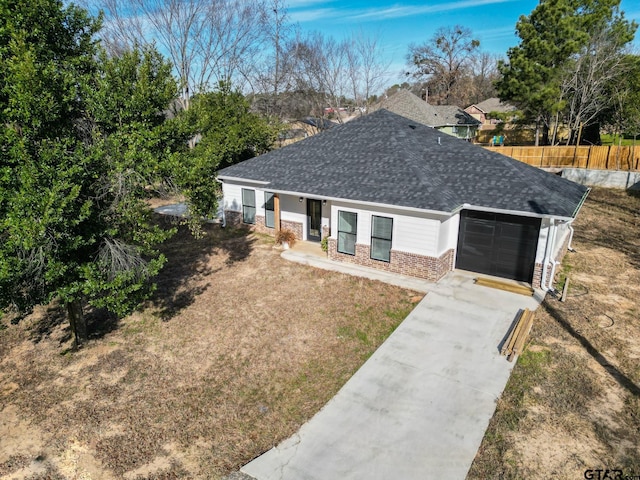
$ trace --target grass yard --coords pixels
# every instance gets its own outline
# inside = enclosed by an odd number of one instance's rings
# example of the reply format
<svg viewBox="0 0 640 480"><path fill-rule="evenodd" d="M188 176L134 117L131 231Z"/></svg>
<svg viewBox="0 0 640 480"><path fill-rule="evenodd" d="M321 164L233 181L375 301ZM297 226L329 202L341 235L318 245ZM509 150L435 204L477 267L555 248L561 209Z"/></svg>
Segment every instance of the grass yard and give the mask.
<svg viewBox="0 0 640 480"><path fill-rule="evenodd" d="M632 137L627 137L623 136L622 140L620 141L619 135L615 134L601 134L601 139L602 145L612 145L616 146L620 143L621 145L626 146L636 145L640 146L640 138L636 138L636 140Z"/></svg>
<svg viewBox="0 0 640 480"><path fill-rule="evenodd" d="M549 297L537 311L529 345L515 367L469 474L468 479L536 479L623 478L611 470L622 470L623 476L640 475L640 196L617 191L595 189L590 195L575 223L574 252L566 255L559 277L560 288L566 276L570 278L567 302L563 303ZM610 470L608 478L603 473L584 473L596 469Z"/></svg>
<svg viewBox="0 0 640 480"><path fill-rule="evenodd" d="M70 352L71 340L65 317L55 305L39 308L17 325L4 318L0 324L0 477L16 479L129 479L220 478L294 433L303 423L316 413L409 313L420 296L400 288L294 264L281 259L270 238L207 225L207 236L196 241L183 229L164 248L170 261L158 280L158 292L143 310L119 321L98 312L89 312L91 342L79 352Z"/></svg>

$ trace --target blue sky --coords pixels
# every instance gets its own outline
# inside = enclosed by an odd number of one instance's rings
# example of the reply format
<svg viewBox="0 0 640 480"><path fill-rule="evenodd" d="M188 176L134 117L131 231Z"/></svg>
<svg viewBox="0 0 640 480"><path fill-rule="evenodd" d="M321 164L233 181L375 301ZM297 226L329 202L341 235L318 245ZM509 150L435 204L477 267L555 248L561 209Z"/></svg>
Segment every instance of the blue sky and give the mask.
<svg viewBox="0 0 640 480"><path fill-rule="evenodd" d="M509 47L518 44L514 26L521 15L528 15L538 4L538 0L431 0L427 1L405 0L390 1L378 0L289 0L288 9L291 22L299 24L303 32L318 31L338 39L361 31L366 35L379 37L391 70L390 83L401 82L403 78L400 74L404 67L409 44L419 44L429 40L437 28L458 25L471 28L474 38L480 40L482 51L504 55ZM623 0L620 5L627 18L640 23L640 2L636 0ZM638 33L634 44L640 51L640 34Z"/></svg>

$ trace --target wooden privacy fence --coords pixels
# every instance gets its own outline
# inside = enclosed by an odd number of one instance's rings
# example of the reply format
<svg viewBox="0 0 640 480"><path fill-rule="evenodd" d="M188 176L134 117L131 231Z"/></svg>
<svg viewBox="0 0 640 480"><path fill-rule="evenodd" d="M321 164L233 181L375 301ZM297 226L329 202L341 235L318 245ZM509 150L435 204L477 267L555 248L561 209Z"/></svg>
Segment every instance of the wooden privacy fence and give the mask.
<svg viewBox="0 0 640 480"><path fill-rule="evenodd" d="M534 166L544 168L578 168L612 170L640 170L640 145L634 146L548 146L541 147L527 146L520 147L510 146L484 147L489 150L494 151Z"/></svg>

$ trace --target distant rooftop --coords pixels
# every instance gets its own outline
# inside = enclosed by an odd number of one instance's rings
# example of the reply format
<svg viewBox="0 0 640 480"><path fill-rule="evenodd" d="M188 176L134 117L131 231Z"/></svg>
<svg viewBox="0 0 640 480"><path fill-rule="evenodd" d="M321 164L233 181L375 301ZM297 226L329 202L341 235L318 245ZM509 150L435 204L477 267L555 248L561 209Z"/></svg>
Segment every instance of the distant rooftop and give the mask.
<svg viewBox="0 0 640 480"><path fill-rule="evenodd" d="M480 122L460 108L453 105L432 105L421 99L412 93L406 90L399 90L399 91L375 105L373 110L381 109L383 108L397 114L434 128L446 126L478 126Z"/></svg>
<svg viewBox="0 0 640 480"><path fill-rule="evenodd" d="M510 112L516 110L516 107L507 103L503 102L497 97L493 97L485 100L475 105L475 107L485 113L496 112Z"/></svg>

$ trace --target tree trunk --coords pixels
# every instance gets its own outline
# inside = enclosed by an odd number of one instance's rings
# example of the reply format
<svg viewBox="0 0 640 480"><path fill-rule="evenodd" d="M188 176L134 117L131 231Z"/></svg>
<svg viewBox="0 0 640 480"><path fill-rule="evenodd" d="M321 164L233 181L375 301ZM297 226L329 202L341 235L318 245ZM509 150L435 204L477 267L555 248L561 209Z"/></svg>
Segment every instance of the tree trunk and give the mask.
<svg viewBox="0 0 640 480"><path fill-rule="evenodd" d="M70 324L72 333L74 336L74 348L78 348L88 341L88 337L86 320L84 316L81 301L77 299L66 303L66 305Z"/></svg>
<svg viewBox="0 0 640 480"><path fill-rule="evenodd" d="M553 133L552 135L551 146L554 146L556 143L557 135L558 131L559 113L560 112L557 112L554 124Z"/></svg>
<svg viewBox="0 0 640 480"><path fill-rule="evenodd" d="M543 125L542 132L542 145L549 145L549 127L548 123L545 122Z"/></svg>

